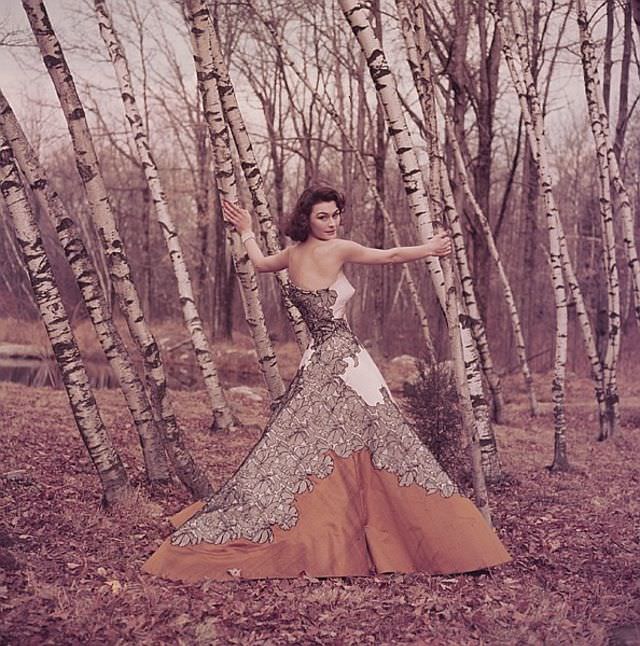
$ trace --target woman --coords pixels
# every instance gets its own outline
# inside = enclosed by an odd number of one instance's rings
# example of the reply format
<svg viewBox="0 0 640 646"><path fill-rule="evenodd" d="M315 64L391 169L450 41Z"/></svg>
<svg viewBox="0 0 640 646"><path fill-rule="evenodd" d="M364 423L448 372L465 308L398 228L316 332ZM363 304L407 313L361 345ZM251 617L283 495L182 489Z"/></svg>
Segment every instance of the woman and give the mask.
<svg viewBox="0 0 640 646"><path fill-rule="evenodd" d="M508 553L472 503L458 493L457 489L399 411L379 370L350 329L344 317L345 307L355 291L341 270L346 263L398 263L451 253L451 243L446 235L437 235L423 245L382 250L369 248L337 237L344 200L342 195L330 187L306 189L297 202L287 233L297 244L271 256L263 256L251 228L251 216L246 210L224 202L225 218L238 229L249 256L258 271L289 270L288 294L303 316L312 338L298 371L267 424L263 436L231 478L212 496L187 508L173 519L178 528L144 565L144 571L178 580L296 577L303 573L316 577L364 575L385 572L457 573L476 570L511 560Z"/></svg>

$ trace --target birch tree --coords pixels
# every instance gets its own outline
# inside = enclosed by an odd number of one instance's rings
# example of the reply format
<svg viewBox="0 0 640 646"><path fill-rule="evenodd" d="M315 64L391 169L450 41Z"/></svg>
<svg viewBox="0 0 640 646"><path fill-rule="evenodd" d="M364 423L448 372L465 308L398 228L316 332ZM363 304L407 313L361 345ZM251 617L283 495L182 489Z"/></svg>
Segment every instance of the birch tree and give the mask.
<svg viewBox="0 0 640 646"><path fill-rule="evenodd" d="M277 254L281 249L277 227L271 214L262 176L236 97L234 89L215 28L208 20L207 25L214 76L217 86L224 118L233 137L243 173L252 197L252 206L256 215L262 240L269 254ZM276 273L287 315L292 326L299 347L304 351L308 343L306 327L300 313L291 301L285 288L287 283L287 272L283 270Z"/></svg>
<svg viewBox="0 0 640 646"><path fill-rule="evenodd" d="M157 343L146 322L137 290L133 281L124 245L118 231L82 105L62 50L49 19L43 2L39 0L23 0L23 6L66 119L76 157L76 163L90 207L90 212L99 235L107 261L110 277L131 334L137 344L143 359L154 413L162 431L166 449L178 476L194 495L200 497L210 492L210 485L206 477L193 460L185 444L177 422L166 383L166 379Z"/></svg>
<svg viewBox="0 0 640 646"><path fill-rule="evenodd" d="M632 4L629 0L623 7L624 14L623 45L620 73L617 119L615 128L614 149L618 163L622 158L622 150L628 124L633 111L636 106L637 98L629 109L629 82L632 50L633 46L632 17Z"/></svg>
<svg viewBox="0 0 640 646"><path fill-rule="evenodd" d="M184 320L212 407L214 430L228 430L234 426L234 421L220 383L211 348L205 333L202 319L198 311L188 270L175 224L171 215L156 163L151 151L143 119L136 102L125 52L114 29L105 0L95 0L95 8L101 35L108 50L115 72L126 116L155 209L156 216L165 240L176 279L178 292Z"/></svg>
<svg viewBox="0 0 640 646"><path fill-rule="evenodd" d="M581 55L585 80L585 87L592 124L596 115L595 126L602 134L599 139L605 138L602 143L602 151L606 142L607 169L610 181L619 201L618 208L621 218L623 234L623 241L630 273L630 279L632 286L636 322L640 325L640 266L635 239L634 216L631 200L622 177L617 156L615 152L615 146L611 139L608 113L600 87L596 53L591 36L588 29L588 18L584 2L579 2L577 14L581 37Z"/></svg>
<svg viewBox="0 0 640 646"><path fill-rule="evenodd" d="M191 39L199 89L214 151L216 171L216 179L221 197L233 203L238 203L231 154L229 136L223 115L215 76L209 36L210 30L208 9L202 0L183 0L190 26ZM256 348L260 368L272 398L276 399L284 393L285 389L278 368L276 356L269 337L264 316L259 298L256 273L237 232L229 224L226 229L233 257L246 319Z"/></svg>
<svg viewBox="0 0 640 646"><path fill-rule="evenodd" d="M443 210L451 229L461 286L461 293L469 318L470 328L476 344L480 362L491 391L494 405L494 420L499 423L503 422L504 401L500 379L495 369L483 319L478 306L474 284L467 256L464 237L453 195L439 138L436 113L435 92L427 43L421 23L423 17L421 9L417 10L415 25L412 19L405 0L396 0L409 65L418 95L426 126L427 138L427 146L431 169L430 176L434 179L432 195L441 194L443 201Z"/></svg>
<svg viewBox="0 0 640 646"><path fill-rule="evenodd" d="M77 226L66 210L59 197L49 181L4 95L0 92L0 128L12 148L17 162L32 190L53 221L61 245L76 280L101 346L119 382L136 427L141 443L147 477L151 484L163 483L170 480L163 443L153 419L151 408L147 395L114 322L94 265Z"/></svg>
<svg viewBox="0 0 640 646"><path fill-rule="evenodd" d="M594 136L599 173L598 174L599 208L601 224L604 272L606 277L608 312L608 339L604 361L605 419L600 428L600 438L604 439L615 432L619 419L616 373L620 344L620 297L611 193L609 161L609 151L613 152L613 147L609 142L610 136L608 118L601 92L599 85L594 48L588 24L588 17L584 0L577 0L577 18L580 35L580 47L585 88L591 129Z"/></svg>
<svg viewBox="0 0 640 646"><path fill-rule="evenodd" d="M456 361L459 390L465 423L472 439L471 448L482 455L482 468L478 474L474 469L477 505L489 518L489 511L483 472L489 478L497 478L501 471L487 403L483 392L480 371L474 343L467 321L458 315L458 303L453 280L447 260L440 264L437 259L431 258L429 264L433 283L447 316L452 342L452 355ZM429 216L427 199L419 167L406 124L396 85L383 52L367 19L364 7L353 0L340 0L340 5L365 56L379 99L382 103L397 157L410 209L420 237L424 242L433 234L434 224ZM462 344L462 355L455 347L458 343ZM464 365L466 380L462 376L460 368ZM462 396L468 387L469 398Z"/></svg>
<svg viewBox="0 0 640 646"><path fill-rule="evenodd" d="M538 412L537 398L533 386L533 379L529 365L524 337L514 294L494 238L492 229L471 188L469 177L454 127L445 105L441 105L441 113L443 117L447 136L452 152L460 185L467 200L471 206L484 234L487 246L497 268L516 343L516 350L528 395L531 415L536 416Z"/></svg>
<svg viewBox="0 0 640 646"><path fill-rule="evenodd" d="M371 145L371 155L373 160L376 192L381 196L383 203L385 198L385 169L387 142L386 126L384 112L381 103L376 101L375 112L375 120L372 126L373 133ZM385 310L385 286L389 272L383 267L373 267L374 287L373 291L374 309L374 337L378 346L382 345L385 320L387 314ZM376 202L373 217L373 233L372 246L376 248L384 248L386 231L384 214ZM374 32L382 47L384 46L383 15L381 8L381 0L371 0L370 9Z"/></svg>
<svg viewBox="0 0 640 646"><path fill-rule="evenodd" d="M113 504L123 497L129 490L127 475L123 464L112 444L99 412L79 350L75 339L34 217L23 186L9 141L0 133L0 191L6 203L13 224L17 242L27 271L36 302L46 329L70 404L75 421L103 487L103 502L107 505Z"/></svg>
<svg viewBox="0 0 640 646"><path fill-rule="evenodd" d="M561 263L564 276L574 302L576 313L583 338L586 352L590 363L595 392L601 435L606 432L607 420L616 412L608 413L605 395L605 379L604 370L598 352L591 323L578 280L574 270L560 216L556 207L556 228L560 246ZM538 95L528 56L528 46L525 28L518 8L511 2L510 7L510 17L513 28L513 36L523 76L523 90L530 98L529 118L540 140L544 140L544 111L538 99ZM553 193L549 191L549 196L555 208ZM536 159L536 152L531 148ZM612 399L612 404L617 403Z"/></svg>
<svg viewBox="0 0 640 646"><path fill-rule="evenodd" d="M558 230L559 216L552 192L552 183L543 128L543 117L535 84L525 84L523 69L525 64L519 54L514 52L501 15L494 0L489 0L489 8L495 20L496 28L501 31L503 53L509 69L519 100L522 114L532 152L539 169L540 189L544 203L549 241L549 257L556 314L554 374L552 385L552 393L554 416L554 457L552 469L565 470L569 467L566 442L565 391L568 325L567 300L562 265L560 238Z"/></svg>

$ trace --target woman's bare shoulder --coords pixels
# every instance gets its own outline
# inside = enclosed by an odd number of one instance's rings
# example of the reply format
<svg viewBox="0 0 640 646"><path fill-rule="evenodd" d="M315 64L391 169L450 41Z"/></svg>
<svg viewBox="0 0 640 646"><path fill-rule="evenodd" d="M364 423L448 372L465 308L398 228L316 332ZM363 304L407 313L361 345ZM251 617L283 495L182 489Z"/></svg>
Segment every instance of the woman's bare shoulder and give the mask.
<svg viewBox="0 0 640 646"><path fill-rule="evenodd" d="M331 241L332 245L331 250L334 254L344 260L353 250L361 248L361 245L351 240L347 239L340 238Z"/></svg>
<svg viewBox="0 0 640 646"><path fill-rule="evenodd" d="M289 260L290 261L293 256L297 255L298 251L299 243L295 242L287 244L284 248L284 250L287 254L287 256Z"/></svg>

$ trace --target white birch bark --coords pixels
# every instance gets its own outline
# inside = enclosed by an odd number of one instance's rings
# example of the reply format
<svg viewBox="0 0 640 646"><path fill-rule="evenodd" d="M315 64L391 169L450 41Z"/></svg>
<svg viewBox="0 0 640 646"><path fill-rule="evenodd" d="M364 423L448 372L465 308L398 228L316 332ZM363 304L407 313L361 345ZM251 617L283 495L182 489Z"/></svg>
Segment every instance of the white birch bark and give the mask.
<svg viewBox="0 0 640 646"><path fill-rule="evenodd" d="M631 198L623 180L617 153L621 154L614 141L612 146L610 145L607 151L610 181L616 195L622 224L623 241L630 273L630 281L633 298L636 322L640 327L640 265L635 236L635 219ZM596 55L592 44L587 62L590 75L599 86L599 79ZM640 0L630 0L632 15L640 36ZM600 113L606 116L606 131L610 130L609 122L602 92L596 91L596 97ZM619 106L618 124L628 118L625 110ZM625 49L631 39L631 33L625 33ZM623 50L623 68L628 53ZM609 133L608 140L611 145L611 137ZM625 24L625 32L628 28Z"/></svg>
<svg viewBox="0 0 640 646"><path fill-rule="evenodd" d="M577 19L580 36L580 47L586 96L591 128L594 138L599 171L599 200L608 301L608 339L604 364L605 404L606 418L600 426L600 439L604 439L615 432L619 421L618 398L616 379L616 370L620 345L620 300L618 272L616 258L616 247L611 190L612 176L619 176L617 161L610 135L609 121L600 85L595 50L589 27L587 11L584 0L577 0ZM635 262L631 261L635 248L632 222L631 229L631 237L632 249L629 255L629 245L625 244L631 270L630 280L634 286L634 301L638 303L635 287L636 281L633 270L634 266L638 266L636 254ZM623 219L623 230L626 239L629 230ZM616 169L610 169L610 159L616 163Z"/></svg>
<svg viewBox="0 0 640 646"><path fill-rule="evenodd" d="M86 120L83 108L62 50L41 0L23 0L23 6L47 69L52 80L67 122L76 158L76 163L90 207L90 212L105 254L112 283L118 297L118 302L133 338L137 344L142 356L155 417L163 434L166 450L179 478L196 497L203 497L211 490L209 482L192 458L185 444L177 422L166 384L166 379L157 343L145 320L138 293L133 282L124 246L119 234Z"/></svg>
<svg viewBox="0 0 640 646"><path fill-rule="evenodd" d="M45 173L4 96L0 90L0 129L12 147L17 163L33 192L52 221L68 262L76 280L101 346L119 382L136 427L141 444L147 477L151 485L167 482L170 478L163 442L154 421L148 397L113 320L94 266L89 253L84 244L79 228L67 212L56 192L50 184Z"/></svg>
<svg viewBox="0 0 640 646"><path fill-rule="evenodd" d="M565 279L574 301L576 314L582 334L586 352L590 362L598 412L601 433L608 417L606 406L604 370L597 349L588 313L577 277L574 270L560 216L556 208L557 223L556 223L560 246L561 262ZM532 88L535 92L535 83L528 64L528 47L526 31L518 9L515 4L511 1L509 6L515 41L519 58L522 63L525 92L531 94ZM544 125L542 111L536 92L531 101L532 108L529 115L532 121L534 130L539 131L539 138L544 140ZM548 196L553 200L553 195L551 191ZM535 158L535 150L531 148ZM542 152L546 153L546 147Z"/></svg>
<svg viewBox="0 0 640 646"><path fill-rule="evenodd" d="M556 314L554 377L552 383L552 394L554 413L554 454L553 469L563 470L568 468L566 440L565 391L568 324L567 301L562 265L560 238L558 228L560 220L552 192L552 182L547 155L543 126L543 115L535 85L529 74L525 84L526 65L518 51L514 52L511 44L513 40L505 27L502 17L496 7L495 0L489 0L489 7L501 36L503 52L518 96L525 126L533 155L539 168L540 191L544 202L549 240L549 257Z"/></svg>
<svg viewBox="0 0 640 646"><path fill-rule="evenodd" d="M630 195L623 180L621 170L614 150L611 146L608 151L608 164L610 180L616 195L622 223L623 239L630 275L630 281L632 289L636 322L640 327L640 265L635 238L635 218Z"/></svg>
<svg viewBox="0 0 640 646"><path fill-rule="evenodd" d="M269 254L275 254L281 251L276 225L272 217L264 187L264 182L237 100L234 89L215 28L209 18L207 25L214 72L224 118L233 137L240 162L252 199L253 210L256 214L262 240ZM286 269L275 273L280 286L283 303L300 349L304 351L308 345L309 339L304 321L300 313L290 299L285 288L287 284L288 276Z"/></svg>
<svg viewBox="0 0 640 646"><path fill-rule="evenodd" d="M209 41L209 14L203 0L183 0L189 19L193 53L199 88L215 156L216 178L221 197L233 203L238 202L231 154L229 136L223 115L213 67L213 61ZM256 272L237 233L233 227L227 225L226 230L240 287L240 291L246 319L256 348L260 368L272 398L277 399L284 393L285 388L279 372L275 353L267 329L263 312L259 298Z"/></svg>
<svg viewBox="0 0 640 646"><path fill-rule="evenodd" d="M396 85L381 47L368 21L365 6L353 0L340 0L340 5L360 45L368 65L380 101L383 107L396 153L410 209L421 240L426 241L433 233L433 223L429 215L428 202L419 166L406 124ZM500 474L500 466L487 403L483 390L480 370L474 341L467 322L458 313L458 301L449 262L445 259L441 266L437 258L431 258L429 264L432 280L439 296L444 292L446 296L442 299L449 323L456 331L451 338L462 344L462 356L452 347L452 357L461 356L464 361L470 400L464 398L466 384L460 384L459 389L465 424L473 440L477 434L479 442L471 442L472 448L480 448L484 473L489 478L497 478ZM479 508L488 516L488 504L485 490L476 492L476 498Z"/></svg>
<svg viewBox="0 0 640 646"><path fill-rule="evenodd" d="M101 34L109 53L115 72L126 116L145 176L159 225L165 240L176 279L179 298L185 323L212 407L213 417L212 430L228 430L234 427L234 420L220 384L212 351L204 330L204 326L197 307L190 277L175 224L171 215L156 163L151 151L144 123L136 102L125 52L114 29L105 0L95 0L94 4Z"/></svg>
<svg viewBox="0 0 640 646"><path fill-rule="evenodd" d="M533 380L528 361L526 346L515 298L492 232L491 227L472 191L469 177L464 160L451 118L447 112L445 107L436 93L444 121L447 135L456 165L458 180L465 196L471 206L483 232L487 246L497 269L508 310L515 340L516 352L520 365L528 395L531 416L536 416L538 412L537 398L533 386Z"/></svg>
<svg viewBox="0 0 640 646"><path fill-rule="evenodd" d="M129 489L126 470L112 443L102 420L90 386L88 377L69 322L39 231L18 172L11 147L4 135L0 134L0 190L5 201L14 227L17 243L27 270L37 305L41 314L66 391L77 426L103 487L103 501L107 505L117 502Z"/></svg>
<svg viewBox="0 0 640 646"><path fill-rule="evenodd" d="M591 368L591 376L593 381L600 426L605 423L606 415L604 373L602 363L599 357L594 335L583 295L574 270L561 220L557 224L561 255L561 262L566 282L572 296L576 314L582 334L585 349Z"/></svg>
<svg viewBox="0 0 640 646"><path fill-rule="evenodd" d="M477 431L478 427L473 410L474 402L470 389L468 376L463 353L463 347L460 341L460 332L458 326L449 324L447 329L452 356L453 367L460 400L463 423L467 430L469 441L469 451L471 459L471 466L472 484L474 492L474 498L476 505L490 525L492 525L491 512L485 475L486 465L483 459L481 441ZM447 298L451 298L450 291Z"/></svg>
<svg viewBox="0 0 640 646"><path fill-rule="evenodd" d="M463 300L469 317L468 323L475 341L481 366L492 394L494 419L497 423L503 423L504 409L504 400L500 379L494 365L484 323L477 302L473 278L468 261L463 231L450 184L441 144L439 140L434 86L427 41L422 23L422 11L417 11L415 26L412 20L405 0L395 0L398 12L407 53L407 58L419 99L426 127L427 149L431 166L430 175L433 179L434 186L431 192L441 195L443 211L451 229Z"/></svg>

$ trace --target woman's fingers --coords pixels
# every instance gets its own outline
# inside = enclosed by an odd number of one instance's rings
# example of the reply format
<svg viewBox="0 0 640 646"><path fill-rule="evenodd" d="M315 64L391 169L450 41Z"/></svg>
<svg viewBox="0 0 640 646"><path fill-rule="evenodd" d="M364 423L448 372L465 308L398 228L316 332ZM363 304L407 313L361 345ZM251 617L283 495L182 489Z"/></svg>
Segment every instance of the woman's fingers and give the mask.
<svg viewBox="0 0 640 646"><path fill-rule="evenodd" d="M229 222L240 232L251 229L251 216L249 212L241 207L234 204L226 200L222 200L223 214L223 219Z"/></svg>
<svg viewBox="0 0 640 646"><path fill-rule="evenodd" d="M239 207L232 203L226 200L222 200L222 204L223 208L224 209L229 212L236 212L240 210Z"/></svg>
<svg viewBox="0 0 640 646"><path fill-rule="evenodd" d="M231 203L226 200L222 200L223 213L223 217L227 220L235 224L240 220L241 216L241 209L240 209Z"/></svg>
<svg viewBox="0 0 640 646"><path fill-rule="evenodd" d="M434 236L436 241L437 249L437 255L443 256L451 254L452 248L452 243L451 239L448 234L443 232L444 233L439 233Z"/></svg>

